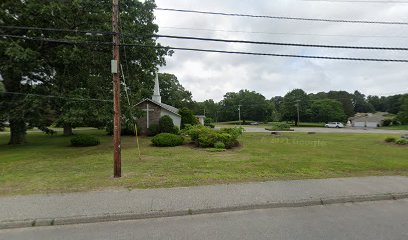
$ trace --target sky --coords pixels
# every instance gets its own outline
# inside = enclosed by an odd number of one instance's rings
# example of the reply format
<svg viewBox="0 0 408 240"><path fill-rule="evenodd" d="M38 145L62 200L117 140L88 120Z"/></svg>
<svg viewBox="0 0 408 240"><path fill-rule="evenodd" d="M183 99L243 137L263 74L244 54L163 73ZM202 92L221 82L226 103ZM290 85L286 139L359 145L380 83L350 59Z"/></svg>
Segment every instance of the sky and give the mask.
<svg viewBox="0 0 408 240"><path fill-rule="evenodd" d="M408 63L394 63L326 60L238 55L181 51L175 50L173 56L166 58L167 64L158 71L175 74L183 86L192 93L194 101L203 101L207 99L221 100L226 92L236 92L243 89L259 92L268 99L277 96L282 96L292 89L300 88L309 93L334 90L359 91L367 95L390 95L408 92ZM408 25L393 25L317 22L222 16L172 12L155 10L156 22L159 26L159 34L242 40L333 45L379 46L390 47L408 47ZM337 19L408 22L408 3L338 2L294 0L253 0L249 1L225 0L155 0L159 8L173 8L206 11L278 16ZM229 43L219 43L159 38L160 43L167 46L270 53L348 57L408 59L408 51L387 51L311 48Z"/></svg>

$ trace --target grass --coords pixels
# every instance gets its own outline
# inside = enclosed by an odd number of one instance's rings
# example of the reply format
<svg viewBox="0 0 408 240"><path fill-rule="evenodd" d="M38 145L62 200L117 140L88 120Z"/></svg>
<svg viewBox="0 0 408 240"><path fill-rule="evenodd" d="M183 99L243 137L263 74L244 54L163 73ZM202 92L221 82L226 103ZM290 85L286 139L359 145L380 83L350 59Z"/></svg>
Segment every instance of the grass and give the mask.
<svg viewBox="0 0 408 240"><path fill-rule="evenodd" d="M149 138L140 138L142 157L139 161L134 137L124 137L122 143L122 155L123 177L119 179L112 179L112 149L111 138L102 131L94 130L84 130L80 132L96 135L101 139L101 145L87 148L77 148L69 147L69 137L59 136L49 136L39 133L28 133L28 144L19 146L6 146L8 135L0 135L0 195L7 195L98 190L109 188L120 188L124 189L169 187L270 180L322 178L376 175L408 175L408 148L384 143L385 136L381 134L324 134L286 133L277 137L267 133L245 133L240 139L242 147L222 152L213 152L202 149L196 149L189 145L170 148L156 148L151 146ZM400 137L391 133L390 137Z"/></svg>
<svg viewBox="0 0 408 240"><path fill-rule="evenodd" d="M302 122L297 126L293 123L289 122L290 127L324 127L325 123L310 123ZM226 128L235 126L239 126L239 122L237 121L233 121L235 122L225 122L215 123L215 127ZM259 128L269 128L271 127L273 123L280 123L278 122L271 122L267 123L260 123L257 125L241 125L244 127L249 127L254 128L252 127Z"/></svg>
<svg viewBox="0 0 408 240"><path fill-rule="evenodd" d="M378 129L393 130L408 130L408 125L401 125L399 126L393 126L381 127Z"/></svg>

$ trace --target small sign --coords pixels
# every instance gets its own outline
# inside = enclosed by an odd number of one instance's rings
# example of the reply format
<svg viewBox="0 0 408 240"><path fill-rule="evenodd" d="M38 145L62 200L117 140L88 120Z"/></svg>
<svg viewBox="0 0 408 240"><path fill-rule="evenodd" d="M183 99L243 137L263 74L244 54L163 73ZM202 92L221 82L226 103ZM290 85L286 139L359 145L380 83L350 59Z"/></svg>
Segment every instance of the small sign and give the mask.
<svg viewBox="0 0 408 240"><path fill-rule="evenodd" d="M111 60L111 73L115 74L118 73L118 61L116 60Z"/></svg>

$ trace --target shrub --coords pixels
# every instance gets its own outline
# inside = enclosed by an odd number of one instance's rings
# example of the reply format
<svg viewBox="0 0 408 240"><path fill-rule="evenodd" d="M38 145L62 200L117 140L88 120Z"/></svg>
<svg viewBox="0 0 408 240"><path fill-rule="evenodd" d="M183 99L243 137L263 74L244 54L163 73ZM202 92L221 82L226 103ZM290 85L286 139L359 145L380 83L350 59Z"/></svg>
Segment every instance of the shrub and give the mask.
<svg viewBox="0 0 408 240"><path fill-rule="evenodd" d="M243 134L244 130L245 132L244 128L240 127L235 127L233 128L224 128L220 129L220 132L223 133L227 133L231 135L236 139Z"/></svg>
<svg viewBox="0 0 408 240"><path fill-rule="evenodd" d="M205 131L200 134L198 140L198 146L205 148L212 147L214 147L214 145L217 141L218 140L218 136L219 134L215 131Z"/></svg>
<svg viewBox="0 0 408 240"><path fill-rule="evenodd" d="M204 122L204 126L210 127L211 128L215 128L214 122L212 118L205 118Z"/></svg>
<svg viewBox="0 0 408 240"><path fill-rule="evenodd" d="M393 127L394 126L398 126L402 124L396 119L393 119L392 122Z"/></svg>
<svg viewBox="0 0 408 240"><path fill-rule="evenodd" d="M392 142L396 142L396 138L392 137L387 137L385 140L385 142L391 143Z"/></svg>
<svg viewBox="0 0 408 240"><path fill-rule="evenodd" d="M209 128L201 125L197 125L193 126L188 126L190 127L186 130L186 134L190 136L192 141L196 143L198 146L198 140L200 135L206 132L208 132L213 131Z"/></svg>
<svg viewBox="0 0 408 240"><path fill-rule="evenodd" d="M383 120L382 126L390 126L392 122L392 119L387 119Z"/></svg>
<svg viewBox="0 0 408 240"><path fill-rule="evenodd" d="M289 131L290 129L290 125L286 123L273 123L271 129L273 131Z"/></svg>
<svg viewBox="0 0 408 240"><path fill-rule="evenodd" d="M167 115L161 117L159 121L159 129L160 133L174 133L174 125L173 121L171 117Z"/></svg>
<svg viewBox="0 0 408 240"><path fill-rule="evenodd" d="M195 116L192 110L189 109L185 107L179 110L179 114L181 115L181 127L182 129L185 128L186 124L195 125L199 124L198 120Z"/></svg>
<svg viewBox="0 0 408 240"><path fill-rule="evenodd" d="M184 139L182 136L169 133L161 133L152 138L152 141L153 145L160 147L172 147L182 145L184 141Z"/></svg>
<svg viewBox="0 0 408 240"><path fill-rule="evenodd" d="M408 145L408 140L406 139L400 139L395 142L395 143L399 145Z"/></svg>
<svg viewBox="0 0 408 240"><path fill-rule="evenodd" d="M160 125L155 124L151 124L148 129L148 131L147 135L150 136L155 136L160 133L159 126Z"/></svg>
<svg viewBox="0 0 408 240"><path fill-rule="evenodd" d="M222 142L216 142L214 145L215 148L218 149L225 149L226 147L224 143Z"/></svg>
<svg viewBox="0 0 408 240"><path fill-rule="evenodd" d="M78 135L72 138L71 139L71 145L75 147L80 147L95 146L100 144L100 143L99 139L93 136L89 135Z"/></svg>

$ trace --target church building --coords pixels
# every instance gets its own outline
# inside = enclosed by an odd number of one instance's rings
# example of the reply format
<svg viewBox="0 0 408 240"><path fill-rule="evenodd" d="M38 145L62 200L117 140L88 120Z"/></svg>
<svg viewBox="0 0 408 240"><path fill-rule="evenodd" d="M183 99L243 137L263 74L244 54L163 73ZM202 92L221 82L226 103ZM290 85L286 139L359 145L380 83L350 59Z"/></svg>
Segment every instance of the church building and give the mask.
<svg viewBox="0 0 408 240"><path fill-rule="evenodd" d="M180 128L181 122L181 117L178 113L178 109L174 107L161 102L160 89L158 77L157 73L156 73L154 89L154 92L151 100L147 98L138 103L136 106L140 109L146 113L143 116L137 119L137 123L140 128L140 132L144 135L148 133L148 128L153 125L158 125L160 118L166 115L170 116L173 121L174 125Z"/></svg>

